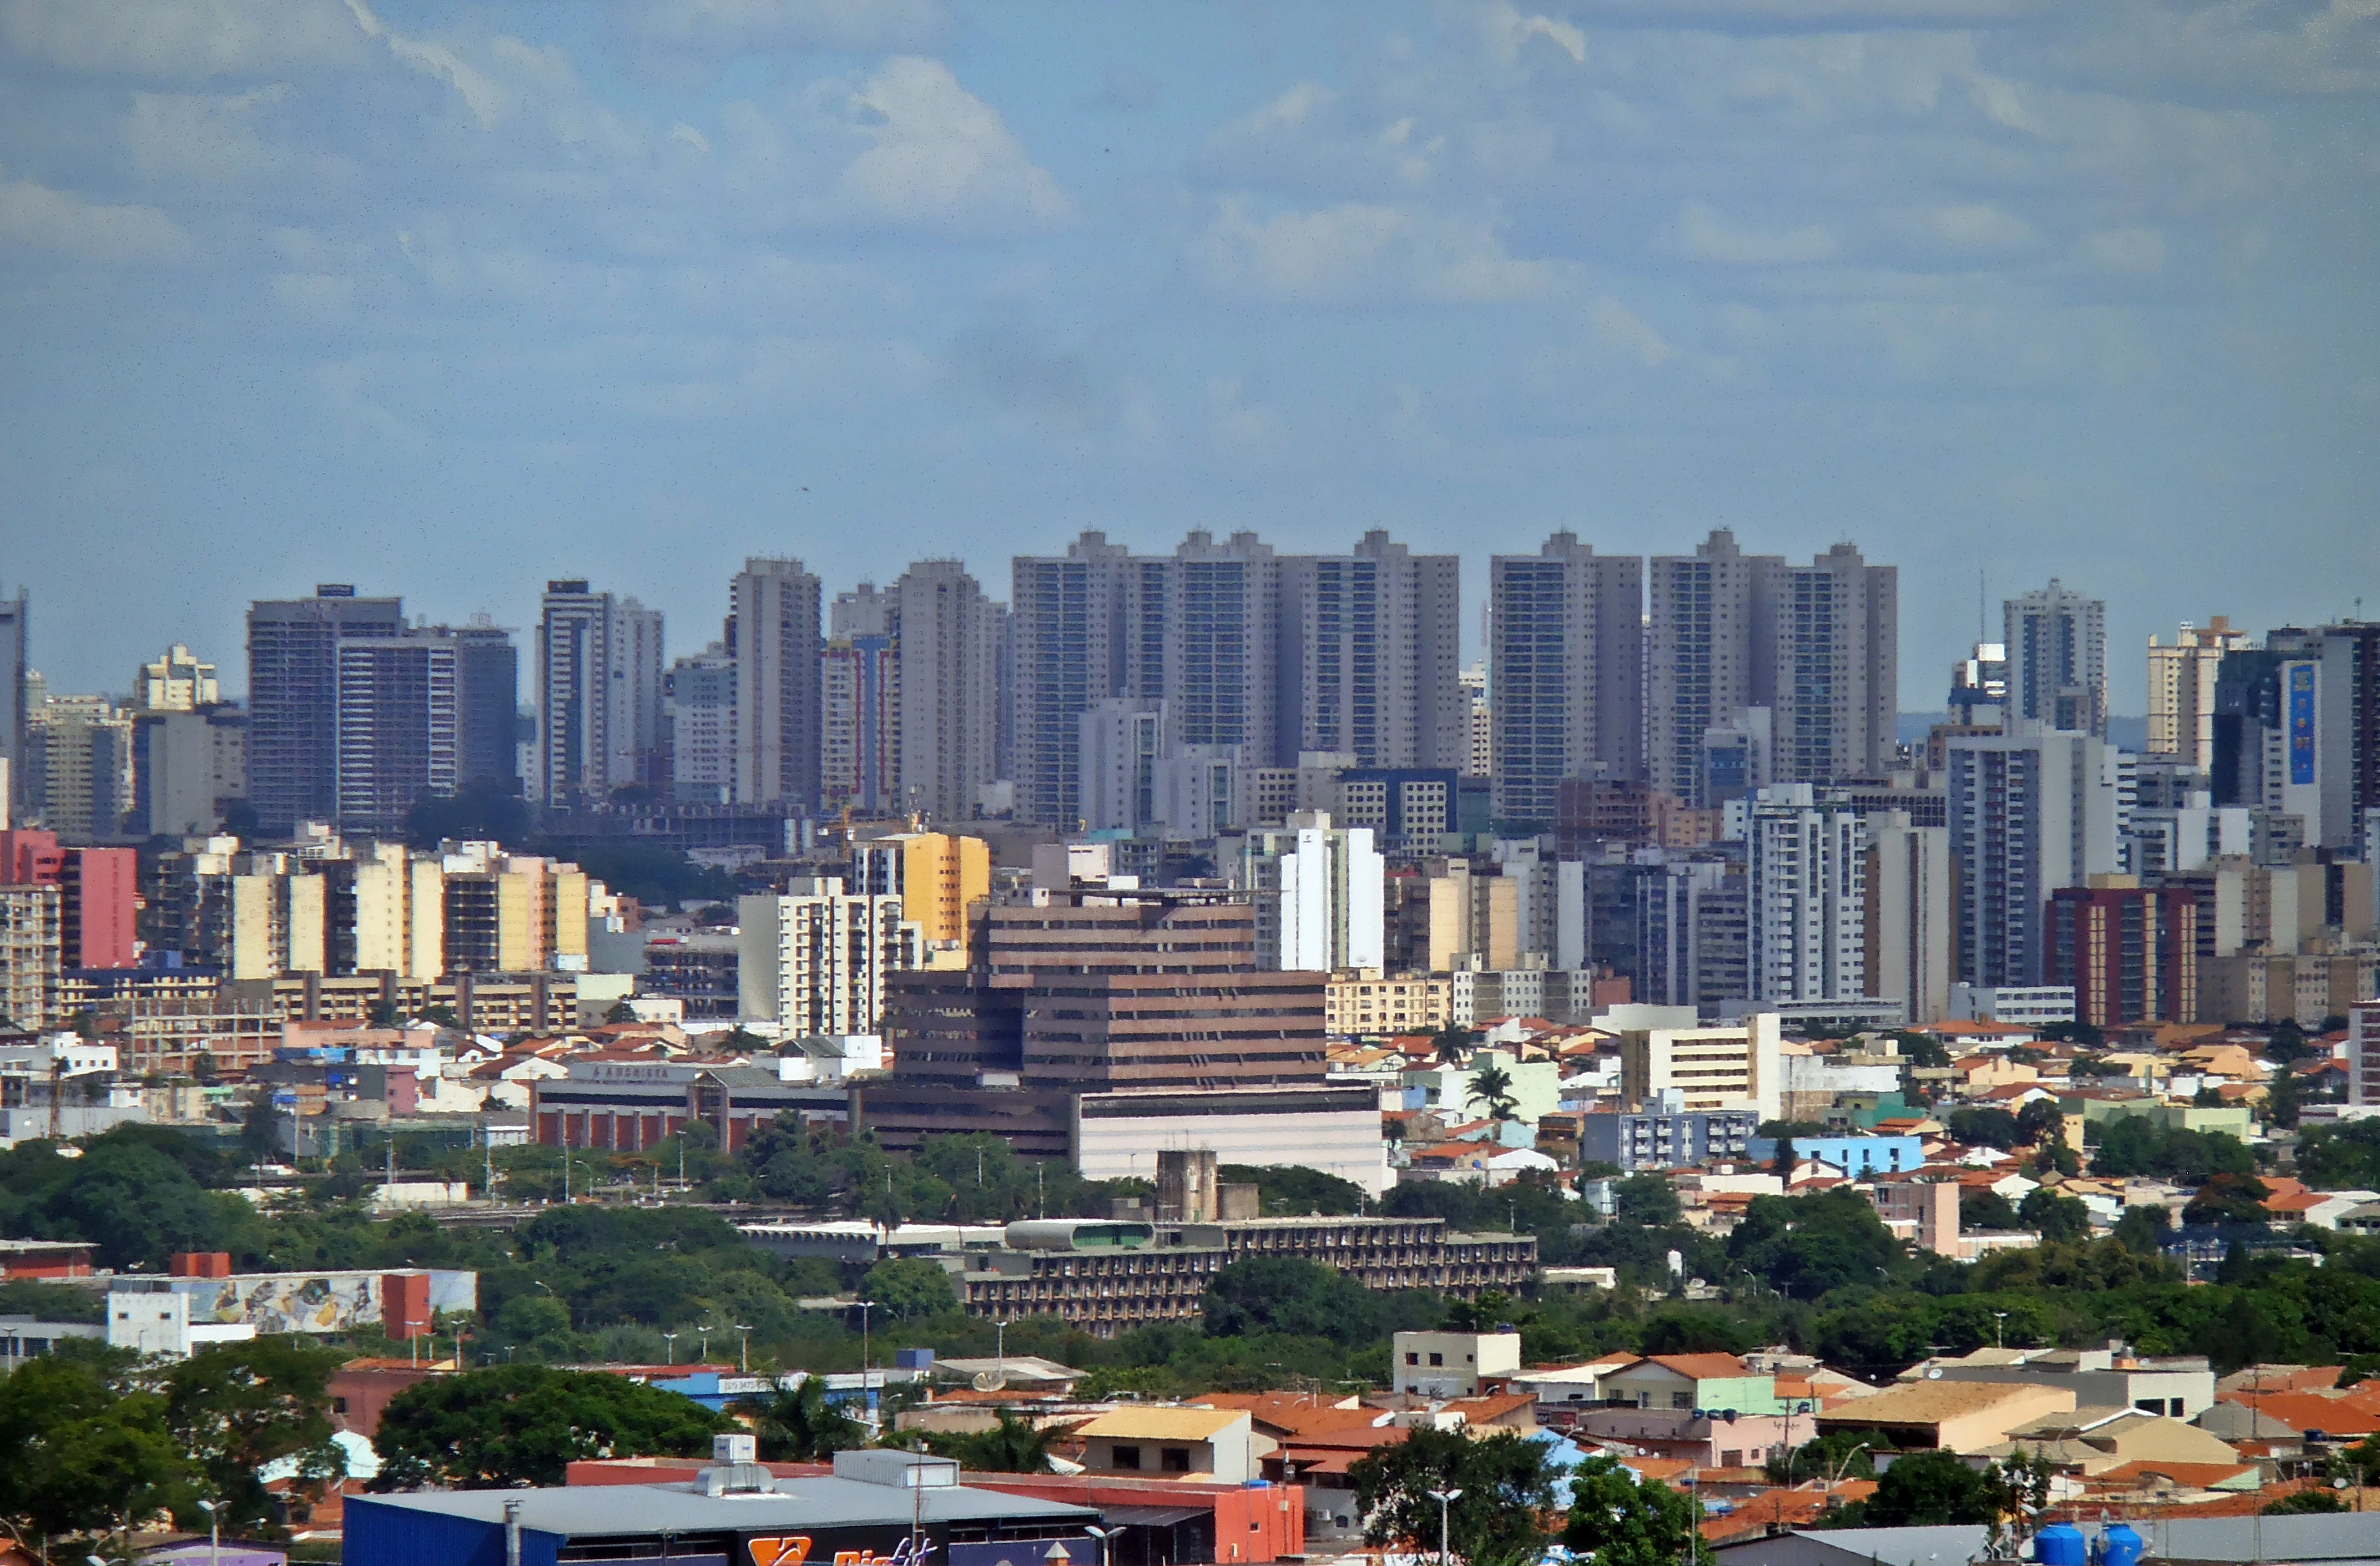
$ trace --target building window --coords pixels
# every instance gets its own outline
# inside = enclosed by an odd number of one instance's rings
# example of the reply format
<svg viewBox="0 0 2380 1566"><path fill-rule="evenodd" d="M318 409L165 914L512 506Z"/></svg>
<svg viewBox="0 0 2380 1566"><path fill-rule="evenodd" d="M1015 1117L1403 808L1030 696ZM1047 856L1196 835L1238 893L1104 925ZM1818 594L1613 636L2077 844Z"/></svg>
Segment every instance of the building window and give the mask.
<svg viewBox="0 0 2380 1566"><path fill-rule="evenodd" d="M1419 1362L1418 1353L1409 1352L1405 1355L1405 1363L1409 1366L1417 1366Z"/></svg>
<svg viewBox="0 0 2380 1566"><path fill-rule="evenodd" d="M1161 1450L1161 1470L1166 1473L1185 1474L1191 1471L1191 1455L1188 1450L1184 1448L1166 1448Z"/></svg>
<svg viewBox="0 0 2380 1566"><path fill-rule="evenodd" d="M1432 1352L1428 1356L1428 1362L1431 1366L1436 1367L1444 1366L1444 1357L1442 1353Z"/></svg>
<svg viewBox="0 0 2380 1566"><path fill-rule="evenodd" d="M1123 1470L1137 1471L1142 1467L1140 1448L1136 1445L1116 1445L1111 1448L1111 1467Z"/></svg>
<svg viewBox="0 0 2380 1566"><path fill-rule="evenodd" d="M1674 1409L1691 1409L1693 1405L1693 1393L1685 1391L1679 1391L1670 1394L1670 1406Z"/></svg>

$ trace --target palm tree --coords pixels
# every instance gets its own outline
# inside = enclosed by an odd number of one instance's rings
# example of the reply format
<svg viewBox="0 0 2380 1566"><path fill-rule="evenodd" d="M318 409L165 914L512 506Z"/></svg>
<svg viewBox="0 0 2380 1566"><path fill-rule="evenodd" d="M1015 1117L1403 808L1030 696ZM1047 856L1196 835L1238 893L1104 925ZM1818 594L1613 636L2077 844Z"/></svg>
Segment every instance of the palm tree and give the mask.
<svg viewBox="0 0 2380 1566"><path fill-rule="evenodd" d="M1466 1094L1466 1102L1481 1106L1488 1119L1500 1123L1508 1122L1517 1118L1517 1100L1512 1092L1513 1082L1511 1074L1501 1064L1490 1062L1475 1073Z"/></svg>
<svg viewBox="0 0 2380 1566"><path fill-rule="evenodd" d="M1050 1432L1038 1427L1031 1422L1003 1409L998 1412L999 1425L992 1429L958 1436L937 1443L947 1455L956 1457L964 1466L981 1472L1036 1474L1051 1472L1050 1457Z"/></svg>
<svg viewBox="0 0 2380 1566"><path fill-rule="evenodd" d="M1443 1067L1461 1068L1478 1041L1478 1036L1472 1030L1450 1024L1433 1037L1433 1044L1438 1061Z"/></svg>
<svg viewBox="0 0 2380 1566"><path fill-rule="evenodd" d="M753 1419L760 1458L771 1461L804 1462L820 1460L837 1451L856 1449L865 1444L866 1432L856 1420L826 1402L824 1379L811 1375L791 1390L780 1385L764 1396L741 1400L735 1407Z"/></svg>

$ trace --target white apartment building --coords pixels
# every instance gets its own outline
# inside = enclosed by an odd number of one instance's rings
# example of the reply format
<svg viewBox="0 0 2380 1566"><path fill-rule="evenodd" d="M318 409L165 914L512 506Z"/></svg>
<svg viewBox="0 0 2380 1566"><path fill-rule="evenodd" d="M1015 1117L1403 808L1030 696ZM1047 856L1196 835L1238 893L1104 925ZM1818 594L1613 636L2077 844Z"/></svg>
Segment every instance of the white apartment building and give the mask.
<svg viewBox="0 0 2380 1566"><path fill-rule="evenodd" d="M1256 831L1245 838L1240 860L1240 883L1255 894L1258 966L1284 970L1378 969L1385 960L1384 863L1370 828L1335 829L1327 812L1294 812L1288 829Z"/></svg>
<svg viewBox="0 0 2380 1566"><path fill-rule="evenodd" d="M1750 920L1752 1001L1779 1002L1846 1000L1866 994L1865 911L1866 826L1848 802L1822 797L1813 785L1805 783L1775 785L1759 792L1749 815L1747 846L1752 904Z"/></svg>
<svg viewBox="0 0 2380 1566"><path fill-rule="evenodd" d="M888 974L923 965L923 939L919 925L904 917L902 896L848 894L841 878L799 878L791 882L789 895L747 895L739 900L739 1011L747 1021L774 1024L783 1036L806 1038L879 1034Z"/></svg>

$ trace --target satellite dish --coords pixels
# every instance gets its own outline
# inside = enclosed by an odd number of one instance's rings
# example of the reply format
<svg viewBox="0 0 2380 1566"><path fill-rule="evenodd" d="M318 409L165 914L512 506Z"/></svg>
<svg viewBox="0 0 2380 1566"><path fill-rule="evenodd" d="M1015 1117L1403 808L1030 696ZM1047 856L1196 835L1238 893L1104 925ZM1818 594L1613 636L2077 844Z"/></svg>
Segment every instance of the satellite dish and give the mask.
<svg viewBox="0 0 2380 1566"><path fill-rule="evenodd" d="M984 1392L995 1392L1004 1389L1006 1384L1004 1377L996 1371L985 1371L975 1374L971 1383L975 1390Z"/></svg>
<svg viewBox="0 0 2380 1566"><path fill-rule="evenodd" d="M1943 1376L1943 1371L1938 1367L1930 1367L1925 1372L1927 1379L1939 1380Z"/></svg>

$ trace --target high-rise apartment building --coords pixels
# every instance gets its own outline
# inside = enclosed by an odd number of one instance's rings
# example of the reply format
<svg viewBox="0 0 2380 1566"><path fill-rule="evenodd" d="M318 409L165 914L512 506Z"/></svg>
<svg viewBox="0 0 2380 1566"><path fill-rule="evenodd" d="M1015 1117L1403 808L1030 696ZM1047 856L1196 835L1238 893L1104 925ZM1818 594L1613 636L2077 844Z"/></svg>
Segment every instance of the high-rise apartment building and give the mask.
<svg viewBox="0 0 2380 1566"><path fill-rule="evenodd" d="M1911 1026L1924 1026L1948 1016L1957 901L1947 827L1913 825L1908 811L1881 811L1867 816L1864 958L1867 996L1902 1002Z"/></svg>
<svg viewBox="0 0 2380 1566"><path fill-rule="evenodd" d="M591 590L586 579L558 579L548 582L539 636L538 679L540 741L539 782L541 797L555 806L604 799L616 788L662 781L662 616L634 600Z"/></svg>
<svg viewBox="0 0 2380 1566"><path fill-rule="evenodd" d="M1335 828L1327 812L1293 813L1288 829L1251 831L1245 841L1237 879L1255 901L1257 965L1280 970L1382 969L1385 965L1384 863L1370 828Z"/></svg>
<svg viewBox="0 0 2380 1566"><path fill-rule="evenodd" d="M745 896L738 904L740 1011L746 1019L774 1024L793 1038L874 1035L880 1029L889 976L922 965L923 947L920 929L905 918L902 897L847 893L840 878L795 878L786 895Z"/></svg>
<svg viewBox="0 0 2380 1566"><path fill-rule="evenodd" d="M2380 621L2353 621L2324 626L2320 631L2320 703L2313 722L2319 734L2315 769L2320 783L2322 827L2318 842L2328 847L2350 847L2360 843L2370 812L2380 808ZM2293 691L2285 696L2289 754L2293 773L2303 770L2304 751L2300 698Z"/></svg>
<svg viewBox="0 0 2380 1566"><path fill-rule="evenodd" d="M221 825L232 802L246 797L249 715L233 706L219 705L203 711L151 711L135 713L132 717L134 792L131 818L134 835L176 837L208 836Z"/></svg>
<svg viewBox="0 0 2380 1566"><path fill-rule="evenodd" d="M904 918L917 926L929 947L949 947L965 941L970 910L989 898L990 888L990 845L981 838L934 832L912 832L863 841L852 845L852 892L858 895L900 897Z"/></svg>
<svg viewBox="0 0 2380 1566"><path fill-rule="evenodd" d="M30 710L24 797L48 828L70 842L84 843L119 836L130 829L135 788L132 722L104 697L55 697Z"/></svg>
<svg viewBox="0 0 2380 1566"><path fill-rule="evenodd" d="M388 637L344 638L337 649L338 689L336 714L337 823L343 831L374 833L399 832L415 803L424 794L452 795L460 784L460 715L457 647L450 636L417 631Z"/></svg>
<svg viewBox="0 0 2380 1566"><path fill-rule="evenodd" d="M483 614L458 627L440 627L434 634L451 638L455 654L456 690L456 776L458 788L487 787L511 795L521 788L517 737L519 700L518 652L510 630L493 625ZM659 615L652 615L650 625L652 649L659 649Z"/></svg>
<svg viewBox="0 0 2380 1566"><path fill-rule="evenodd" d="M1195 530L1170 556L1140 557L1087 532L1062 557L1017 558L1007 629L1013 649L1014 774L1021 815L1069 828L1083 818L1078 716L1097 702L1119 698L1166 704L1168 751L1211 756L1215 747L1236 747L1249 768L1285 768L1302 752L1327 750L1356 766L1436 754L1459 768L1466 752L1465 707L1452 649L1459 585L1453 557L1415 557L1375 533L1346 557L1281 557L1249 532L1221 541Z"/></svg>
<svg viewBox="0 0 2380 1566"><path fill-rule="evenodd" d="M1487 780L1492 772L1493 732L1491 710L1488 699L1487 670L1484 662L1476 662L1463 669L1459 677L1463 699L1467 709L1466 747L1460 771L1465 776Z"/></svg>
<svg viewBox="0 0 2380 1566"><path fill-rule="evenodd" d="M22 588L13 600L0 599L0 769L8 775L0 778L0 817L7 817L23 786L28 725L27 674L29 599Z"/></svg>
<svg viewBox="0 0 2380 1566"><path fill-rule="evenodd" d="M55 1025L61 968L61 891L55 884L0 885L0 1019L16 1030L35 1030Z"/></svg>
<svg viewBox="0 0 2380 1566"><path fill-rule="evenodd" d="M1948 829L1958 878L1957 981L1982 988L2040 985L2046 959L2046 909L2051 893L2117 871L2119 848L2117 768L2110 747L2086 733L2020 723L2011 734L1955 736L1949 743Z"/></svg>
<svg viewBox="0 0 2380 1566"><path fill-rule="evenodd" d="M823 733L820 584L797 559L753 557L733 582L731 616L736 679L736 800L812 809L820 801L821 783L820 745Z"/></svg>
<svg viewBox="0 0 2380 1566"><path fill-rule="evenodd" d="M1786 783L1763 790L1751 806L1746 832L1751 911L1749 963L1754 1000L1764 1002L1843 1001L1866 995L1866 833L1864 820L1848 801L1824 797L1809 783Z"/></svg>
<svg viewBox="0 0 2380 1566"><path fill-rule="evenodd" d="M2225 616L2214 616L2207 626L2182 625L2174 642L2168 645L2151 636L2148 650L2148 700L2146 750L2150 756L2180 758L2204 771L2214 766L2216 693L2220 666L2226 655L2249 645L2245 632L2232 628Z"/></svg>
<svg viewBox="0 0 2380 1566"><path fill-rule="evenodd" d="M248 628L249 726L248 740L249 798L264 834L286 835L302 820L333 820L337 807L339 675L338 645L346 639L395 637L403 629L402 602L396 598L358 598L349 584L322 584L310 600L256 601L250 608Z"/></svg>
<svg viewBox="0 0 2380 1566"><path fill-rule="evenodd" d="M147 712L190 711L218 704L222 700L215 665L200 661L188 647L176 643L160 659L140 664L134 683L130 705L134 710Z"/></svg>
<svg viewBox="0 0 2380 1566"><path fill-rule="evenodd" d="M1853 545L1838 544L1805 566L1784 565L1775 573L1772 775L1783 782L1882 777L1896 757L1898 636L1897 566L1867 566Z"/></svg>
<svg viewBox="0 0 2380 1566"><path fill-rule="evenodd" d="M1002 610L956 560L940 559L914 564L892 588L896 624L899 689L896 808L940 820L965 819L975 814L979 789L998 778L999 693L996 683L1003 628Z"/></svg>
<svg viewBox="0 0 2380 1566"><path fill-rule="evenodd" d="M2188 1023L2198 1020L2198 899L2186 889L2147 890L2130 875L2094 876L2089 885L2061 888L2050 895L2043 983L2073 988L2077 1019L2103 1030L2150 1022Z"/></svg>
<svg viewBox="0 0 2380 1566"><path fill-rule="evenodd" d="M831 809L849 808L861 815L884 815L899 808L901 675L897 639L887 633L864 633L829 639L822 653L820 689L821 722L820 761L823 802Z"/></svg>
<svg viewBox="0 0 2380 1566"><path fill-rule="evenodd" d="M1143 573L1161 579L1162 563L1136 560L1100 532L1087 530L1060 557L1017 557L1014 563L1011 602L1016 747L1014 769L1018 816L1071 829L1081 818L1079 715L1096 702L1123 695L1163 696L1162 622L1145 637L1136 637Z"/></svg>
<svg viewBox="0 0 2380 1566"><path fill-rule="evenodd" d="M1775 698L1767 652L1774 641L1774 576L1784 568L1782 557L1742 554L1730 529L1716 529L1692 556L1656 556L1649 563L1650 613L1647 628L1647 758L1650 779L1657 788L1691 804L1706 806L1703 760L1704 734L1739 710L1767 707Z"/></svg>
<svg viewBox="0 0 2380 1566"><path fill-rule="evenodd" d="M1133 830L1161 820L1158 772L1166 750L1166 703L1112 697L1092 704L1078 716L1079 755L1075 771L1083 829L1091 831Z"/></svg>
<svg viewBox="0 0 2380 1566"><path fill-rule="evenodd" d="M2010 713L2012 717L2055 728L2105 737L2107 714L2106 602L2067 589L2054 577L2046 588L2009 600L2004 604Z"/></svg>
<svg viewBox="0 0 2380 1566"><path fill-rule="evenodd" d="M1552 822L1561 782L1596 772L1621 778L1634 778L1642 763L1643 559L1635 556L1599 556L1570 532L1552 535L1536 556L1494 556L1491 564L1491 640L1488 656L1493 737L1492 777L1496 814L1506 820Z"/></svg>
<svg viewBox="0 0 2380 1566"><path fill-rule="evenodd" d="M1347 556L1286 557L1281 560L1281 667L1295 682L1295 735L1283 737L1282 755L1313 750L1350 754L1362 768L1468 768L1470 705L1459 674L1460 561L1456 555L1415 555L1378 529L1366 534Z"/></svg>
<svg viewBox="0 0 2380 1566"><path fill-rule="evenodd" d="M723 803L734 798L736 721L736 666L722 642L712 642L699 654L676 659L664 681L670 718L672 795L682 800Z"/></svg>

